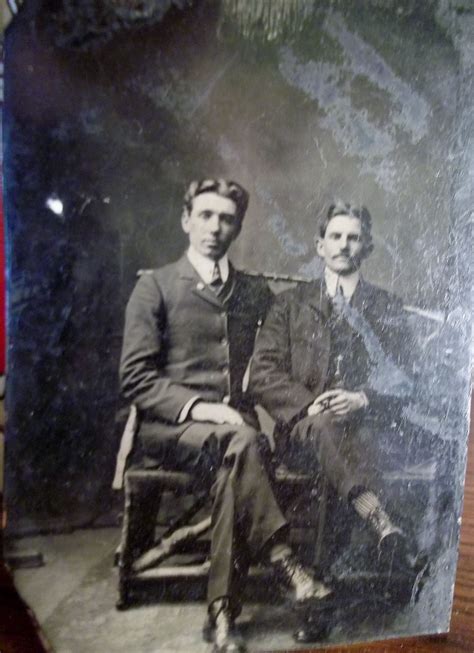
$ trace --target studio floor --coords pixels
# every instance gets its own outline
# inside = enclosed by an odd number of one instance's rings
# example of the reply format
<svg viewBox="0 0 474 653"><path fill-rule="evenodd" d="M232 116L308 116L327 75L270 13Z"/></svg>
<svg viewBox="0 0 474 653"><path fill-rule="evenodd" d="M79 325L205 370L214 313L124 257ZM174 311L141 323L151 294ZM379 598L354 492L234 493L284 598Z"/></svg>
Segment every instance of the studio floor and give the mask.
<svg viewBox="0 0 474 653"><path fill-rule="evenodd" d="M56 653L95 653L99 651L119 653L165 653L174 651L200 653L209 652L210 646L201 640L201 630L206 608L204 600L163 602L147 605L142 602L124 612L116 611L117 587L117 569L113 567L113 557L119 538L119 529L106 529L77 531L71 534L25 538L15 543L18 550L39 551L43 554L45 565L39 568L15 570L14 576L16 587L21 595L33 610L46 638ZM288 608L284 604L267 606L252 604L246 608L241 620L246 634L254 649L259 648L286 649L293 644L288 629Z"/></svg>
<svg viewBox="0 0 474 653"><path fill-rule="evenodd" d="M17 550L42 552L45 564L41 568L17 569L14 574L15 583L21 595L33 610L54 653L136 653L208 653L211 647L201 640L201 629L205 613L204 588L197 591L195 600L162 600L147 604L142 601L122 613L114 608L117 597L117 569L113 567L114 554L119 538L119 530L114 528L76 531L70 534L31 537L19 540L14 544ZM297 624L287 603L280 601L275 603L257 602L251 596L240 619L242 629L251 650L286 650L296 647L290 635ZM350 637L352 641L367 638L374 627L373 613L369 620L355 623L351 633L336 624L325 644L335 644ZM390 628L395 635L411 630L423 602L403 611L394 619L390 619ZM378 627L383 630L386 625L380 616Z"/></svg>

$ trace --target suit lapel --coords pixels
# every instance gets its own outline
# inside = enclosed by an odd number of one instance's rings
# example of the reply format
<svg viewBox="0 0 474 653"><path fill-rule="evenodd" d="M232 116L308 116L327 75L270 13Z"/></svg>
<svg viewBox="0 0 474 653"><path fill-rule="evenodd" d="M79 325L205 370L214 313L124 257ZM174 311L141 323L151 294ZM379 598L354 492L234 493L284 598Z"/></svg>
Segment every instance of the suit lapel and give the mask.
<svg viewBox="0 0 474 653"><path fill-rule="evenodd" d="M299 355L303 363L300 372L305 383L313 389L318 388L318 393L322 391L322 381L326 375L329 361L330 341L330 335L328 323L331 313L331 304L327 295L324 282L319 279L301 287L299 297L299 311L295 318L293 329L296 337L291 345L295 351L299 351Z"/></svg>
<svg viewBox="0 0 474 653"><path fill-rule="evenodd" d="M239 297L239 289L241 286L237 284L237 278L238 276L235 270L229 260L229 276L225 283L223 288L219 296L220 300L227 306L231 304L232 298Z"/></svg>
<svg viewBox="0 0 474 653"><path fill-rule="evenodd" d="M328 319L331 313L331 304L326 292L324 281L321 278L311 283L307 288L308 304L311 308L320 314L326 319Z"/></svg>
<svg viewBox="0 0 474 653"><path fill-rule="evenodd" d="M366 313L370 313L373 302L373 293L371 289L372 288L370 284L366 282L361 277L350 302L350 306L360 315L365 315Z"/></svg>
<svg viewBox="0 0 474 653"><path fill-rule="evenodd" d="M218 296L204 283L186 255L185 255L178 261L179 275L179 279L185 284L189 285L190 291L201 299L219 308L224 308L224 299Z"/></svg>
<svg viewBox="0 0 474 653"><path fill-rule="evenodd" d="M223 294L224 301L230 312L234 311L240 312L247 310L242 305L247 303L248 299L248 288L246 284L245 276L233 267L229 261L229 278L225 285L228 286ZM250 301L255 298L250 297Z"/></svg>
<svg viewBox="0 0 474 653"><path fill-rule="evenodd" d="M359 281L351 298L349 302L352 308L356 310L357 312L361 313L364 307L365 303L366 291L363 280L359 278Z"/></svg>

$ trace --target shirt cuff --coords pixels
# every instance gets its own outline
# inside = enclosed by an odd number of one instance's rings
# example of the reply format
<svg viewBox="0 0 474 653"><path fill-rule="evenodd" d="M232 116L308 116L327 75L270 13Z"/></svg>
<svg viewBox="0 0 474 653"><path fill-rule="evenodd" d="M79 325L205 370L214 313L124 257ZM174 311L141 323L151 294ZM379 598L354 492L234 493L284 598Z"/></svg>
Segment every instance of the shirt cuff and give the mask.
<svg viewBox="0 0 474 653"><path fill-rule="evenodd" d="M368 407L369 405L369 401L365 391L361 390L363 391L359 391L359 393L363 402L363 404L362 408L364 409Z"/></svg>
<svg viewBox="0 0 474 653"><path fill-rule="evenodd" d="M201 400L201 397L197 395L197 396L191 398L184 406L181 410L179 414L177 422L180 424L184 423L188 418L190 412L193 407L197 402Z"/></svg>

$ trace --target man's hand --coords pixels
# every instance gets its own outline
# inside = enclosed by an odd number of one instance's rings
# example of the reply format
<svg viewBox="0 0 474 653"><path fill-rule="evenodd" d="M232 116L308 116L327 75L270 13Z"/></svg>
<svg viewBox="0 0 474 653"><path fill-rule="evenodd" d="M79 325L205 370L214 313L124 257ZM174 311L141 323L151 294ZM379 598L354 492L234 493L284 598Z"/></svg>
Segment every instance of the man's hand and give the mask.
<svg viewBox="0 0 474 653"><path fill-rule="evenodd" d="M215 403L199 401L192 408L190 412L190 416L192 420L200 422L210 422L220 424L243 425L244 421L238 411L231 407L223 403Z"/></svg>
<svg viewBox="0 0 474 653"><path fill-rule="evenodd" d="M340 418L352 413L368 405L368 401L365 393L361 391L357 392L348 391L341 388L327 391L318 396L313 403L309 406L308 411L309 416L320 414L324 412L329 412L332 416Z"/></svg>

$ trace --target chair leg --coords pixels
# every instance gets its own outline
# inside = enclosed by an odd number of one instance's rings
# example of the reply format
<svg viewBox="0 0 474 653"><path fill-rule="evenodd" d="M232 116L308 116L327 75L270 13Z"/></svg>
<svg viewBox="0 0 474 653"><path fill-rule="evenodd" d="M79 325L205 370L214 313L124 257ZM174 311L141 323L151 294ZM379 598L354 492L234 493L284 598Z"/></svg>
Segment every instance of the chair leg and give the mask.
<svg viewBox="0 0 474 653"><path fill-rule="evenodd" d="M119 596L116 609L126 609L130 604L131 593L130 586L133 575L133 562L154 545L156 521L161 495L161 490L158 486L151 491L145 491L138 487L132 487L126 479L125 486L125 504L120 547L119 570Z"/></svg>
<svg viewBox="0 0 474 653"><path fill-rule="evenodd" d="M122 568L119 567L119 596L116 605L116 610L126 610L130 606L131 602L130 597L129 580L125 575Z"/></svg>

